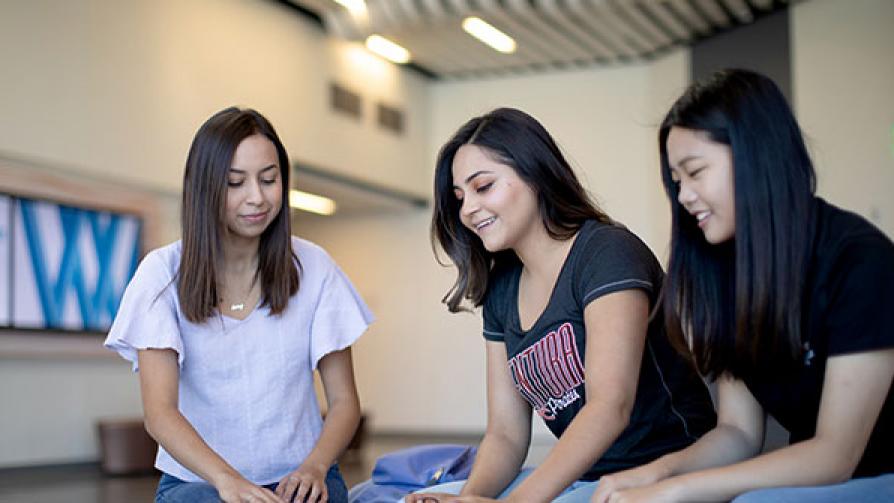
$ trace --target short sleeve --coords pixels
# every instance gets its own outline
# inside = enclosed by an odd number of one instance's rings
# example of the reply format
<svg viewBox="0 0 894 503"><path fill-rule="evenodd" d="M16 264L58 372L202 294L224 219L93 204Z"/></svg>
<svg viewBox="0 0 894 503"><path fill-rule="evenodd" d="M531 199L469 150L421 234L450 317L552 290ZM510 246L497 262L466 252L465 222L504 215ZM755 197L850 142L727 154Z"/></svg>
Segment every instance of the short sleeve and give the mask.
<svg viewBox="0 0 894 503"><path fill-rule="evenodd" d="M131 362L134 373L138 370L137 351L150 348L159 349L172 349L178 353L178 363L182 366L184 358L183 347L178 320L176 294L176 286L172 280L172 275L158 250L145 257L138 267L126 289L104 346L117 352L125 359Z"/></svg>
<svg viewBox="0 0 894 503"><path fill-rule="evenodd" d="M660 289L661 267L646 245L626 229L619 227L604 227L587 236L588 241L579 251L574 273L574 293L582 308L601 296L614 292L631 289L640 289L646 291L653 303L655 293Z"/></svg>
<svg viewBox="0 0 894 503"><path fill-rule="evenodd" d="M337 265L327 257L329 268L323 281L319 300L316 306L311 327L311 358L312 368L316 370L319 360L329 353L343 349L353 344L366 330L374 318L372 314L349 280Z"/></svg>
<svg viewBox="0 0 894 503"><path fill-rule="evenodd" d="M502 316L498 314L499 310L496 305L498 299L491 292L485 300L482 316L483 316L483 336L487 341L501 342L505 341L504 321Z"/></svg>
<svg viewBox="0 0 894 503"><path fill-rule="evenodd" d="M824 316L828 340L829 355L852 353L894 347L894 245L881 234L864 238L845 247L837 259L828 284L827 311Z"/></svg>
<svg viewBox="0 0 894 503"><path fill-rule="evenodd" d="M483 336L487 341L505 342L507 326L507 318L510 310L516 306L514 297L512 293L513 285L521 271L521 264L516 260L508 260L497 264L491 272L483 304L482 314L483 322Z"/></svg>

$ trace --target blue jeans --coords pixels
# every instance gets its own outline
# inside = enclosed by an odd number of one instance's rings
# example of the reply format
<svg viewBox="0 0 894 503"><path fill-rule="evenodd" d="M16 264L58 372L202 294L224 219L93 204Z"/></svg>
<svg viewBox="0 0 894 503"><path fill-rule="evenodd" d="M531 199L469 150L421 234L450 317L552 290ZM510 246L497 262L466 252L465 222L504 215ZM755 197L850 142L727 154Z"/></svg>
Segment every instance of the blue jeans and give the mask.
<svg viewBox="0 0 894 503"><path fill-rule="evenodd" d="M595 492L598 482L579 481L574 483L552 501L556 503L589 503L591 496ZM463 480L439 484L415 491L417 493L438 493L459 494L466 481ZM534 468L525 468L519 474L496 499L503 499L509 495L518 485L534 471Z"/></svg>
<svg viewBox="0 0 894 503"><path fill-rule="evenodd" d="M887 474L875 477L853 479L840 484L809 487L796 487L764 489L747 492L734 499L732 503L830 503L849 502L872 503L889 503L894 501L894 474Z"/></svg>
<svg viewBox="0 0 894 503"><path fill-rule="evenodd" d="M210 484L203 482L187 482L164 473L160 480L155 499L155 503L216 503L220 501L217 490ZM332 503L346 503L348 491L337 465L333 465L327 473L325 480L328 492L328 501ZM271 484L262 486L272 491L276 489L277 484Z"/></svg>

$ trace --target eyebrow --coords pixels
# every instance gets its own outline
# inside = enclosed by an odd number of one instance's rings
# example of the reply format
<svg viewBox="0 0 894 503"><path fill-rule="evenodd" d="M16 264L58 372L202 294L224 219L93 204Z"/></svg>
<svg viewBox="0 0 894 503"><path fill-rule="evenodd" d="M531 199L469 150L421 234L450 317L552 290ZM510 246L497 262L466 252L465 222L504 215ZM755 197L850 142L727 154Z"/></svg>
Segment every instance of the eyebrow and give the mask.
<svg viewBox="0 0 894 503"><path fill-rule="evenodd" d="M260 174L264 173L272 169L276 169L278 167L274 164L272 164L260 170ZM244 174L247 173L243 170L238 169L234 168L230 168L230 172L238 174Z"/></svg>
<svg viewBox="0 0 894 503"><path fill-rule="evenodd" d="M487 170L482 170L474 173L470 175L465 179L463 183L467 185L469 183L474 179L479 176L485 174L492 174L495 172ZM460 187L456 185L452 185L454 189L460 189Z"/></svg>

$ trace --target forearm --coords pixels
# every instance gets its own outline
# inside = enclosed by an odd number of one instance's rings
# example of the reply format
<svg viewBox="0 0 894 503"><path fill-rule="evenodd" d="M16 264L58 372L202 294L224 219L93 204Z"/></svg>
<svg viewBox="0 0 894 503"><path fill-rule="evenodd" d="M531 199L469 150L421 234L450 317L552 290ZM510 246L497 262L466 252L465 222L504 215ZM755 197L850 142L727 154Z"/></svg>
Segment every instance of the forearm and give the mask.
<svg viewBox="0 0 894 503"><path fill-rule="evenodd" d="M589 403L581 409L542 464L514 491L509 495L508 502L546 502L551 501L586 472L614 442L629 422L629 412L623 408L595 403Z"/></svg>
<svg viewBox="0 0 894 503"><path fill-rule="evenodd" d="M529 438L524 439L524 443L498 432L488 431L480 444L470 476L461 493L464 496L476 496L495 497L509 485L518 475L528 451Z"/></svg>
<svg viewBox="0 0 894 503"><path fill-rule="evenodd" d="M759 443L748 438L742 431L735 427L727 425L720 424L687 448L664 456L651 463L651 467L659 472L659 479L701 470L732 464L754 456L760 449Z"/></svg>
<svg viewBox="0 0 894 503"><path fill-rule="evenodd" d="M346 449L357 430L361 415L359 402L355 399L347 399L331 403L327 412L320 437L308 457L303 461L302 465L314 466L325 473L329 468Z"/></svg>
<svg viewBox="0 0 894 503"><path fill-rule="evenodd" d="M680 501L725 501L750 490L773 487L826 485L841 482L850 478L853 468L852 461L843 456L841 450L830 443L815 438L740 462L725 466L698 471L668 479L662 483L667 485Z"/></svg>
<svg viewBox="0 0 894 503"><path fill-rule="evenodd" d="M146 414L146 424L148 432L168 453L182 465L216 487L219 485L220 481L228 477L243 477L209 446L205 442L191 424L177 409Z"/></svg>

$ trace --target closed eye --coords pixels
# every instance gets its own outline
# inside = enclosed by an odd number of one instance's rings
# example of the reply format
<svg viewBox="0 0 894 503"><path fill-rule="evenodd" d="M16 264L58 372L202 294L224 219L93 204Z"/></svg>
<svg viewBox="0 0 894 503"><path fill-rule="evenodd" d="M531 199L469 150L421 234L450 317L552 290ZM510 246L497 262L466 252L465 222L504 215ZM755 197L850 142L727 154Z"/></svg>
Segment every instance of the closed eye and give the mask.
<svg viewBox="0 0 894 503"><path fill-rule="evenodd" d="M493 182L489 182L489 183L483 185L475 189L477 193L482 193L486 192L493 186Z"/></svg>
<svg viewBox="0 0 894 503"><path fill-rule="evenodd" d="M228 186L231 187L237 187L241 186L244 182L243 180L233 181L235 180L232 180L228 181Z"/></svg>

